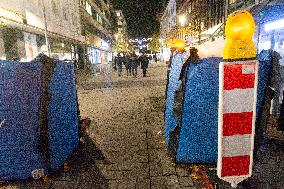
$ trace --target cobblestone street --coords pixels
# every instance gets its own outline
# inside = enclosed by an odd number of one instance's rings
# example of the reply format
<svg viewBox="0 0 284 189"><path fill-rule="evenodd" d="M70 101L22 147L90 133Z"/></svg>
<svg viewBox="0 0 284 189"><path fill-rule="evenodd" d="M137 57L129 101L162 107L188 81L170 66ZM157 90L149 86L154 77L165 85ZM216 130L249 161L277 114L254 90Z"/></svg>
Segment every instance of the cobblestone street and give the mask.
<svg viewBox="0 0 284 189"><path fill-rule="evenodd" d="M89 131L89 135L93 142L102 153L100 158L96 160L96 165L100 171L106 188L139 188L143 189L152 188L193 188L193 182L189 176L189 172L188 167L176 166L168 157L165 150L163 133L164 107L164 97L166 80L166 66L160 67L160 65L150 68L150 77L133 79L124 77L120 80L114 76L113 81L108 88L96 90L87 90L95 88L92 83L86 83L83 90L79 90L79 99L81 111L81 115L85 117L90 117L93 121L92 125ZM91 182L92 186L97 184L97 188L103 188L102 183L99 187L98 183ZM127 84L131 82L131 85Z"/></svg>

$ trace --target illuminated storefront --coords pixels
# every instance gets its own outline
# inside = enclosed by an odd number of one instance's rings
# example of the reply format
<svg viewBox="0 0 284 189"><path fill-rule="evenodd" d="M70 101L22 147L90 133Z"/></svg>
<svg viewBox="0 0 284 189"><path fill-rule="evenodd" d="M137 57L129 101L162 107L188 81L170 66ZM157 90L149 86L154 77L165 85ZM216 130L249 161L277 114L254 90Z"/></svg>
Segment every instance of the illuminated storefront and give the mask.
<svg viewBox="0 0 284 189"><path fill-rule="evenodd" d="M279 2L277 3L273 3L269 4L265 7L255 16L256 22L258 22L258 28L259 26L258 35L258 53L262 50L267 50L269 49L274 50L280 54L282 56L281 63L284 67L284 11L283 13L284 7L284 2Z"/></svg>

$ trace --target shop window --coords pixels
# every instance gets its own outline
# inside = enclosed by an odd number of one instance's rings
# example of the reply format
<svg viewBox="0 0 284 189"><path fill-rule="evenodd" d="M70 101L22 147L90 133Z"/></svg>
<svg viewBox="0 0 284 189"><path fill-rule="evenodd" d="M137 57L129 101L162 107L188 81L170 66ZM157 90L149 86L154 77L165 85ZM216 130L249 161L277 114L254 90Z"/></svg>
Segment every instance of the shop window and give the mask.
<svg viewBox="0 0 284 189"><path fill-rule="evenodd" d="M101 25L102 23L102 19L100 15L98 13L97 16L97 20Z"/></svg>

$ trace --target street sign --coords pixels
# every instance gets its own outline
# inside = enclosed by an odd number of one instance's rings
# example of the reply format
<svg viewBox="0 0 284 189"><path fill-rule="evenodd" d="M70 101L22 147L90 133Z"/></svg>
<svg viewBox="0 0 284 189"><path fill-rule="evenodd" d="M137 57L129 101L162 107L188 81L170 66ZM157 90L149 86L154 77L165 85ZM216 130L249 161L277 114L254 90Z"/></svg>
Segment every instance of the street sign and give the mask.
<svg viewBox="0 0 284 189"><path fill-rule="evenodd" d="M219 103L218 126L218 154L217 173L220 178L232 184L232 187L236 187L238 183L250 177L252 173L254 138L257 96L258 74L258 61L253 60L245 61L223 62L220 64L219 81Z"/></svg>

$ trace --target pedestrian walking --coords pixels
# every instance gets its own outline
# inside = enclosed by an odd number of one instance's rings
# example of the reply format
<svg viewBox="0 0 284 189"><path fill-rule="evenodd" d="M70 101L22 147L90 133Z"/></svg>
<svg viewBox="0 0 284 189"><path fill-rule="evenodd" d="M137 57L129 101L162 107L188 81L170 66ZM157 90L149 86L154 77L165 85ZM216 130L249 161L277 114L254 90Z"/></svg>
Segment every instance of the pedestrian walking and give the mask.
<svg viewBox="0 0 284 189"><path fill-rule="evenodd" d="M121 77L122 69L123 61L121 56L119 52L117 56L115 59L115 64L118 72L118 76Z"/></svg>
<svg viewBox="0 0 284 189"><path fill-rule="evenodd" d="M154 60L156 64L158 60L157 58L157 54L155 52L154 56Z"/></svg>
<svg viewBox="0 0 284 189"><path fill-rule="evenodd" d="M149 63L149 60L145 53L144 53L140 56L139 61L141 65L141 68L143 73L143 77L146 77L148 67Z"/></svg>
<svg viewBox="0 0 284 189"><path fill-rule="evenodd" d="M131 57L129 53L126 53L125 60L125 69L126 67L127 76L131 76L132 74L132 69L131 71L132 67L132 64Z"/></svg>
<svg viewBox="0 0 284 189"><path fill-rule="evenodd" d="M137 55L136 55L134 51L131 56L131 63L132 71L131 69L133 77L137 77L137 69L139 65L139 63Z"/></svg>

